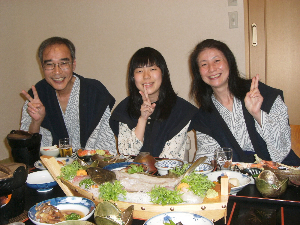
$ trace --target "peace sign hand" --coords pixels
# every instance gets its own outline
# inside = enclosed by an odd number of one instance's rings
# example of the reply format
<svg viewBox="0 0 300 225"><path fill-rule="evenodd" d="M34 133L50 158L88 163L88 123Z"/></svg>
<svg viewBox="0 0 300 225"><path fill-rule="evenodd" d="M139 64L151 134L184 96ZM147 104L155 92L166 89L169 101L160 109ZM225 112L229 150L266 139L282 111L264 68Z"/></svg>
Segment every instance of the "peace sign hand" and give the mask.
<svg viewBox="0 0 300 225"><path fill-rule="evenodd" d="M263 102L263 98L258 88L259 79L259 75L257 74L256 76L252 78L252 81L251 85L250 90L246 95L244 101L245 101L245 105L249 113L260 123L261 117L260 119L261 111L261 106Z"/></svg>
<svg viewBox="0 0 300 225"><path fill-rule="evenodd" d="M23 89L21 93L29 100L28 105L27 111L34 121L39 123L41 124L46 114L44 105L42 103L40 100L37 92L35 86L32 86L32 90L33 92L34 98L33 98L25 91Z"/></svg>
<svg viewBox="0 0 300 225"><path fill-rule="evenodd" d="M147 120L148 118L154 111L156 104L154 103L151 104L151 102L148 96L147 90L144 86L144 92L140 91L139 92L141 95L143 100L143 104L141 106L141 110L140 108L141 113L141 117L139 118L144 118L142 119Z"/></svg>

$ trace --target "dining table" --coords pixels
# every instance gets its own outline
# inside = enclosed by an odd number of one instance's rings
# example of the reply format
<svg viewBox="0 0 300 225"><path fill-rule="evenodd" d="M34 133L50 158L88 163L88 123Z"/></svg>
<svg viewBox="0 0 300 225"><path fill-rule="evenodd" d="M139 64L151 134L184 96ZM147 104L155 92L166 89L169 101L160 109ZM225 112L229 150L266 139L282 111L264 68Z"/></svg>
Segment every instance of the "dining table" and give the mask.
<svg viewBox="0 0 300 225"><path fill-rule="evenodd" d="M235 195L229 195L227 207L227 217L214 222L215 225L227 224L228 225L239 225L241 224L246 225L250 224L261 225L259 224L268 225L281 225L300 224L299 220L300 210L300 186L288 185L286 192L277 198L270 198L262 197L255 184L252 182L245 187ZM48 199L65 196L65 194L58 184L53 189L47 192L39 192L35 189L30 188L26 185L25 192L25 212L37 203ZM145 223L145 220L134 218L132 225L141 225ZM27 225L31 225L33 224L28 218L22 221ZM35 168L31 168L30 171L33 172L39 170ZM95 223L93 216L88 221Z"/></svg>

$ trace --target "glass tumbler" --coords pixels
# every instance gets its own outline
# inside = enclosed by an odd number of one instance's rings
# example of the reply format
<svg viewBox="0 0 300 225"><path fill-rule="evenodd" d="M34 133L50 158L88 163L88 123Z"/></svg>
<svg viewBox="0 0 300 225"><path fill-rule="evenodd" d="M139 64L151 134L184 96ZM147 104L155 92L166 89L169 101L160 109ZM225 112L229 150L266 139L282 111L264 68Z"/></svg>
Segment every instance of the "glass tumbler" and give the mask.
<svg viewBox="0 0 300 225"><path fill-rule="evenodd" d="M60 155L61 157L65 157L72 156L72 148L71 139L67 138L62 138L64 139L59 139L59 147Z"/></svg>
<svg viewBox="0 0 300 225"><path fill-rule="evenodd" d="M215 157L215 161L217 165L217 169L220 170L231 170L232 163L233 153L232 149L230 148L223 147L216 150Z"/></svg>

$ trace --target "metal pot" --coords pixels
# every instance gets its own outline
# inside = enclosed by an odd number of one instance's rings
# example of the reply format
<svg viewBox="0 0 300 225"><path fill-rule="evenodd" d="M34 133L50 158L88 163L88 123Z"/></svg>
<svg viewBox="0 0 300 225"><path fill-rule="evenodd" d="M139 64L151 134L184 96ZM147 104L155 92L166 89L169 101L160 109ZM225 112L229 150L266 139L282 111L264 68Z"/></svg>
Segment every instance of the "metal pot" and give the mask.
<svg viewBox="0 0 300 225"><path fill-rule="evenodd" d="M7 135L7 139L11 149L12 156L15 162L22 163L23 163L31 167L33 167L34 163L40 158L39 154L40 152L41 134L37 133L32 134L28 132L19 130L13 130Z"/></svg>

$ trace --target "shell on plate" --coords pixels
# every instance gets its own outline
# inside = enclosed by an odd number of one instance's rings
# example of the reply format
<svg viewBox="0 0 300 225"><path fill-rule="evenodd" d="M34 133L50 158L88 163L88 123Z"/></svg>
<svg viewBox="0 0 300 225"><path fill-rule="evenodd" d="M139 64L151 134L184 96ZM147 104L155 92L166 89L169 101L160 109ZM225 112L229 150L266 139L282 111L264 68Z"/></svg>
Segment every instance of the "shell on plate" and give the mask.
<svg viewBox="0 0 300 225"><path fill-rule="evenodd" d="M133 205L129 206L126 210L122 212L115 204L108 201L105 201L98 204L95 210L94 216L95 222L98 225L131 225L133 220L133 213L134 207Z"/></svg>
<svg viewBox="0 0 300 225"><path fill-rule="evenodd" d="M106 170L99 167L89 167L87 170L88 175L89 175L94 182L99 185L100 185L106 182L111 182L115 180L116 180L116 174L112 171Z"/></svg>
<svg viewBox="0 0 300 225"><path fill-rule="evenodd" d="M284 193L286 191L288 182L288 178L287 178L280 180L273 172L268 170L263 170L255 180L256 186L259 191L263 196L264 197L278 197Z"/></svg>
<svg viewBox="0 0 300 225"><path fill-rule="evenodd" d="M97 154L93 155L91 159L96 163L98 167L102 168L108 165L115 163L125 162L126 160L126 158L122 158L120 155L107 157L99 155L100 154Z"/></svg>
<svg viewBox="0 0 300 225"><path fill-rule="evenodd" d="M289 178L289 183L292 184L299 186L300 186L300 169L274 169L267 166L265 166L264 169L272 172L276 175L278 179L282 180L288 178Z"/></svg>

